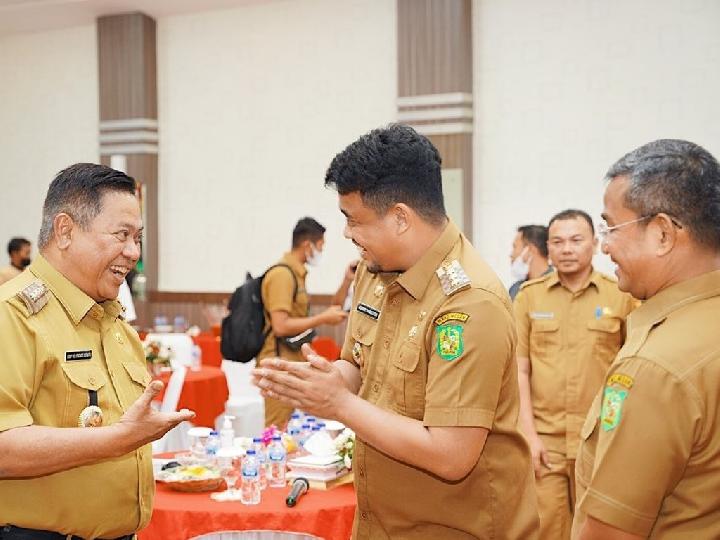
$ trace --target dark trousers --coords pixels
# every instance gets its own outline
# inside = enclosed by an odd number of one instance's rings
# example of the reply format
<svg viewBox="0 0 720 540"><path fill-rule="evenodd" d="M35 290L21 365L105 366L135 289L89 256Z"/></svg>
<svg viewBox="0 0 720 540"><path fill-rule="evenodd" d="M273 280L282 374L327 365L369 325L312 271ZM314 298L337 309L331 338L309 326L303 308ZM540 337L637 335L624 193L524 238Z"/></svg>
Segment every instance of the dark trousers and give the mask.
<svg viewBox="0 0 720 540"><path fill-rule="evenodd" d="M69 536L56 532L30 529L12 526L11 524L0 527L0 540L65 540ZM130 534L113 540L134 540L134 535ZM84 540L80 537L72 536L70 540Z"/></svg>

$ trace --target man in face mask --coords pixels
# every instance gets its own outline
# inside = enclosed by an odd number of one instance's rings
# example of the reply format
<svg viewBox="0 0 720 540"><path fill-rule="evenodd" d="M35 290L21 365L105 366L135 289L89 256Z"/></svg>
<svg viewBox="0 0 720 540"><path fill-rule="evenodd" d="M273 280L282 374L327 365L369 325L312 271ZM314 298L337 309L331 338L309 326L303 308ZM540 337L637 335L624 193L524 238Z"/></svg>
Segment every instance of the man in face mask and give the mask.
<svg viewBox="0 0 720 540"><path fill-rule="evenodd" d="M510 256L511 262L511 275L513 283L509 290L510 296L513 300L525 281L537 278L551 271L548 259L548 250L547 246L548 234L547 226L539 225L525 225L518 227L513 243Z"/></svg>
<svg viewBox="0 0 720 540"><path fill-rule="evenodd" d="M7 249L10 259L10 265L4 268L0 269L0 284L5 282L20 274L31 262L31 242L24 238L17 237L11 239L8 245Z"/></svg>
<svg viewBox="0 0 720 540"><path fill-rule="evenodd" d="M272 267L267 271L262 283L262 299L265 310L267 338L257 358L258 361L267 357L278 356L291 361L303 361L304 357L300 351L301 344L310 342L314 334L313 329L322 324L334 325L341 324L348 316L339 305L332 305L320 313L310 316L308 297L305 286L305 279L308 271L306 266L317 267L320 263L325 242L324 238L325 228L313 218L306 217L299 220L294 228L292 236L292 248ZM265 399L265 425L285 426L294 408L273 399Z"/></svg>

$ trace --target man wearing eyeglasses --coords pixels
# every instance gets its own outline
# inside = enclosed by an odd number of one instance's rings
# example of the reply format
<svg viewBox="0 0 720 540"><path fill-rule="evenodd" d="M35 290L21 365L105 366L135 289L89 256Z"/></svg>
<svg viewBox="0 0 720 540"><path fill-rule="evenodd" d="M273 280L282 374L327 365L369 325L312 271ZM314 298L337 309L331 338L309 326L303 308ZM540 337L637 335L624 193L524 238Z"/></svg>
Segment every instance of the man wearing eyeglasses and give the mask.
<svg viewBox="0 0 720 540"><path fill-rule="evenodd" d="M705 149L684 140L657 140L630 152L608 170L603 216L609 226L601 248L616 262L619 287L645 302L628 319L627 342L613 362L583 426L576 475L579 501L571 535L578 540L629 540L642 538L687 539L720 538L720 347L717 318L720 308L720 165Z"/></svg>
<svg viewBox="0 0 720 540"><path fill-rule="evenodd" d="M568 209L550 219L548 235L548 252L556 271L523 285L514 303L518 334L517 362L521 402L521 425L530 445L534 464L540 519L540 539L565 540L569 538L575 501L574 470L580 429L594 396L602 385L606 371L624 341L624 325L626 316L637 304L632 297L618 289L616 280L593 270L592 259L597 247L592 219L582 210Z"/></svg>

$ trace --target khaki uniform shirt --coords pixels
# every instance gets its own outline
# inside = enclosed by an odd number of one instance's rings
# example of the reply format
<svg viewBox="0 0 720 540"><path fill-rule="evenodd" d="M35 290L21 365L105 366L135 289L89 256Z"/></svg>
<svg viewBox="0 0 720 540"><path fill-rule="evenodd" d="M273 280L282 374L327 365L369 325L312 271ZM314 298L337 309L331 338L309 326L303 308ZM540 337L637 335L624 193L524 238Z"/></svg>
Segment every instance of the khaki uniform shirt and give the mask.
<svg viewBox="0 0 720 540"><path fill-rule="evenodd" d="M466 479L451 483L386 455L358 439L353 458L358 505L353 532L353 539L465 540L478 538L535 539L538 522L529 450L517 427L519 405L514 354L515 334L509 297L500 282L453 223L449 223L438 240L413 267L402 274L370 274L363 263L359 267L349 324L341 357L360 367L362 381L359 396L381 408L422 422L424 426L472 426L490 430L481 457ZM435 272L442 264L457 260L471 280L471 287L446 295Z"/></svg>
<svg viewBox="0 0 720 540"><path fill-rule="evenodd" d="M9 266L0 269L0 284L4 283L17 276L23 272L12 265L7 265Z"/></svg>
<svg viewBox="0 0 720 540"><path fill-rule="evenodd" d="M515 299L514 307L518 333L517 355L529 358L531 369L530 383L535 423L538 434L547 435L546 441L556 441L551 450L565 452L568 459L574 459L579 441L579 433L593 399L604 380L605 373L624 341L626 317L638 303L629 294L619 291L615 279L594 271L581 289L574 293L562 286L557 271L525 283Z"/></svg>
<svg viewBox="0 0 720 540"><path fill-rule="evenodd" d="M80 412L89 405L89 390L97 390L98 404L104 414L104 426L114 424L141 394L150 380L141 344L135 331L119 317L122 308L116 300L98 304L65 278L41 256L37 257L22 276L0 287L0 341L3 351L0 363L0 431L32 425L77 429ZM150 444L126 455L40 477L0 480L0 523L77 535L87 539L116 537L131 533L145 526L150 520L154 490ZM40 280L48 289L48 302L39 312L31 314L17 294L35 280Z"/></svg>
<svg viewBox="0 0 720 540"><path fill-rule="evenodd" d="M288 252L282 258L278 263L288 265L296 278L294 279L287 267L277 267L270 270L263 279L261 291L265 312L266 330L271 328L269 314L273 311L286 311L291 318L308 317L309 305L308 297L305 286L305 280L307 273L306 267ZM259 359L276 356L276 339L274 334L271 330L257 358ZM303 360L302 352L294 351L280 344L280 355L284 358L290 360ZM297 279L297 293L294 298L295 285Z"/></svg>
<svg viewBox="0 0 720 540"><path fill-rule="evenodd" d="M576 469L578 504L573 528L575 538L587 515L630 533L663 540L712 539L720 538L720 348L717 323L720 310L720 270L669 287L649 299L628 318L628 339L610 368L604 386L595 399L582 430L582 439Z"/></svg>

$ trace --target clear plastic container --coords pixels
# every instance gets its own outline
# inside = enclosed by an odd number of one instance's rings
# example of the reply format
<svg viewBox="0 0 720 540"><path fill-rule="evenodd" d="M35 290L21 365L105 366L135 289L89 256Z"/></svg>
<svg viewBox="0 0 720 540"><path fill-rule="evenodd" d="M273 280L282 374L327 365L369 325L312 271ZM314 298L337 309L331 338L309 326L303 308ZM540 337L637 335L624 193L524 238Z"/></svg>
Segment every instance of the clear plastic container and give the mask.
<svg viewBox="0 0 720 540"><path fill-rule="evenodd" d="M268 448L269 482L270 487L285 487L286 483L286 466L287 458L285 449L280 436L274 436L272 442Z"/></svg>
<svg viewBox="0 0 720 540"><path fill-rule="evenodd" d="M242 468L240 494L240 499L243 504L250 505L256 505L260 503L261 499L261 493L259 479L259 469L260 469L255 450L249 448L242 464Z"/></svg>
<svg viewBox="0 0 720 540"><path fill-rule="evenodd" d="M260 489L264 489L268 486L267 469L267 452L264 444L260 437L253 438L253 443L252 447L255 451L259 466L259 481Z"/></svg>

